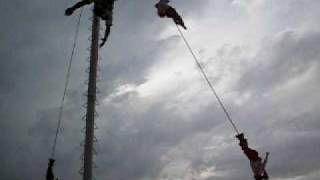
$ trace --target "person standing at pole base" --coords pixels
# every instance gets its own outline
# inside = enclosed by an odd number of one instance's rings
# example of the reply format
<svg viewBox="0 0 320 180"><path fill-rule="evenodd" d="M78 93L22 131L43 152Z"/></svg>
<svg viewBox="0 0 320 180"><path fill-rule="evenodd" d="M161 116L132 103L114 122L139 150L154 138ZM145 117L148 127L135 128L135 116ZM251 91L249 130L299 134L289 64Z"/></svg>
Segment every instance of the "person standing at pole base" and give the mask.
<svg viewBox="0 0 320 180"><path fill-rule="evenodd" d="M269 177L265 169L266 165L268 160L269 152L266 153L266 156L263 162L257 151L248 147L248 144L247 139L244 138L244 134L242 133L239 134L235 136L240 142L239 144L242 150L247 157L250 161L251 168L254 174L254 176L255 180L268 180L269 178Z"/></svg>
<svg viewBox="0 0 320 180"><path fill-rule="evenodd" d="M72 15L75 10L89 4L93 3L95 4L94 9L94 14L99 17L105 21L105 31L104 38L102 38L102 43L101 41L100 47L101 47L105 44L110 33L111 28L113 20L113 14L114 2L117 0L82 0L71 7L66 9L65 14L67 16L68 16Z"/></svg>

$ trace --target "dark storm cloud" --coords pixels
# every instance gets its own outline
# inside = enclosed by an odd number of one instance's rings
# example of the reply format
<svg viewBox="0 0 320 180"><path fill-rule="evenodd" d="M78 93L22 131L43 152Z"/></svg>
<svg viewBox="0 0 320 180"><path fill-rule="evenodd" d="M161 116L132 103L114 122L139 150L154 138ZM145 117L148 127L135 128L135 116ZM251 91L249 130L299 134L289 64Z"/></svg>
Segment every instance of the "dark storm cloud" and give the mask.
<svg viewBox="0 0 320 180"><path fill-rule="evenodd" d="M238 120L241 125L242 129L249 131L249 138L252 139L251 144L260 151L269 151L272 153L271 160L268 167L273 178L292 178L298 176L309 178L309 174L315 174L319 168L319 159L312 156L306 159L305 154L319 154L319 144L316 140L320 135L316 132L320 126L317 120L320 116L316 111L316 107L318 107L319 97L317 93L319 90L319 84L317 76L319 74L317 49L314 49L319 42L317 32L296 33L289 31L275 35L273 39L269 39L270 43L266 49L264 45L258 54L262 61L247 69L245 74L239 81L238 86L234 89L241 89L240 96L248 91L256 94L244 103L250 106L242 107L231 102L227 102L229 108L236 110L233 115L240 115ZM213 136L230 134L217 129L225 126L219 126L219 124L211 124L209 112L211 108L203 111L200 117L191 117L198 122L191 125L194 127L201 126L199 130L187 128L185 122L180 125L170 125L170 122L166 122L167 127L176 127L175 136L168 133L170 139L163 139L168 142L173 137L181 137L164 151L169 151L174 147L185 141L189 148L185 151L190 151L191 156L184 155L183 158L191 163L194 170L200 169L204 166L206 167L215 166L217 171L225 173L223 176L213 176L212 179L246 179L251 178L250 170L247 161L243 155L239 153L240 149L235 145L222 147L215 151L202 153L197 152L197 147L203 147L207 145L204 143L195 147L194 141L187 139L192 139L200 133L209 133ZM280 98L274 97L272 95L264 96L265 93L271 94L276 93L278 88L283 87L296 79L298 87L305 87L292 89ZM145 128L150 130L149 136L153 132L158 132L155 127L146 125ZM206 153L219 155L209 160L203 157ZM216 117L221 112L214 112L212 116L222 121L223 117ZM153 119L159 116L157 113L152 112L153 116L147 119ZM168 118L166 117L154 121L152 124L161 121ZM174 121L181 121L181 117L175 117ZM252 75L258 68L261 73ZM159 151L158 156L166 156L165 152L161 154ZM151 140L155 142L161 142L162 140L156 139ZM266 66L259 66L261 62L266 63ZM178 131L182 124L182 128L187 131ZM300 79L310 72L306 79ZM150 141L142 141L137 144L143 144ZM257 84L247 84L249 80ZM229 143L234 144L230 140L224 139ZM286 69L296 69L294 72ZM201 121L202 117L208 121ZM275 75L268 73L274 71ZM125 99L131 99L127 95ZM138 130L144 130L141 126ZM212 127L218 127L213 129L210 133ZM161 137L159 134L155 137ZM156 155L150 157L156 158ZM154 166L158 168L163 166ZM253 61L258 58L254 57ZM201 124L205 122L203 127ZM160 106L156 109L161 109ZM124 117L122 119L128 119Z"/></svg>
<svg viewBox="0 0 320 180"><path fill-rule="evenodd" d="M222 122L213 120L212 118L216 111L212 111L205 116L201 114L209 109L218 109L211 106L196 114L192 117L192 121L184 119L165 109L166 102L157 103L148 108L144 113L139 113L139 100L134 93L129 95L122 95L125 97L120 102L118 98L116 105L110 105L103 107L103 111L102 118L98 121L104 124L98 132L102 138L99 142L99 151L98 160L100 167L97 174L102 177L106 177L110 179L157 179L162 169L165 165L161 159L169 150L178 144L182 140L200 132L205 132ZM136 103L135 107L131 107L126 104L132 104ZM132 108L138 108L136 113Z"/></svg>
<svg viewBox="0 0 320 180"><path fill-rule="evenodd" d="M315 155L319 153L320 145L316 139L319 138L319 121L320 115L316 109L319 105L319 83L318 79L319 71L319 33L315 32L306 32L302 33L287 31L281 33L273 39L267 39L266 45L262 46L259 52L252 62L244 75L239 79L238 84L234 88L239 90L240 94L249 92L253 94L251 98L245 102L245 106L229 105L230 109L238 109L238 115L243 114L248 117L240 116L237 122L241 120L240 127L246 131L250 130L248 134L250 141L252 146L258 148L259 151L271 151L271 159L268 165L272 178L287 178L302 177L316 179L311 175L317 173L319 169L319 158ZM211 159L215 162L207 164L203 161L198 166L204 165L208 166L213 165L217 167L217 172L221 171L227 173L222 179L248 179L250 170L243 166L244 157L238 160L240 154L234 152L234 148L238 147L231 147L220 148L213 152L220 155ZM282 93L279 88L285 88ZM244 62L243 66L249 65ZM216 135L222 132L215 132ZM278 94L284 93L280 97ZM255 134L254 139L251 134ZM306 154L311 154L311 156L306 156ZM200 160L203 155L199 155ZM213 175L213 180L217 177Z"/></svg>
<svg viewBox="0 0 320 180"><path fill-rule="evenodd" d="M66 59L69 55L76 16L66 18L62 15L65 8L74 2L62 2L34 1L30 2L15 0L1 3L1 21L8 24L1 27L1 48L0 53L2 58L0 75L1 89L0 95L2 120L1 124L1 142L6 145L1 148L2 159L1 168L1 179L39 179L43 177L47 161L47 156L50 150L54 131L58 108L57 107L60 99L65 71ZM107 74L102 74L108 81L119 75L120 82L143 82L143 73L146 67L155 61L154 57L157 53L154 49L158 46L166 46L160 42L149 42L144 39L154 35L149 32L145 32L145 28L152 24L157 17L153 6L155 2L151 1L128 2L118 1L115 10L115 23L113 31L118 33L110 37L110 57L119 54L120 63L127 64L134 58L140 60L129 70L119 63L112 66L106 66ZM77 100L68 93L68 100L72 101L71 105L67 103L64 115L66 120L63 124L63 129L60 139L60 144L57 154L57 174L64 179L76 179L80 176L76 173L80 168L79 157L82 151L78 145L82 136L80 132L82 124L80 120L81 109ZM82 60L75 64L73 73L81 74L79 68L82 68L85 52L81 51L79 56ZM83 30L79 31L88 35L81 35L79 42L79 49L85 49L87 45L85 39L90 33ZM71 88L79 87L83 75L72 79L80 83L71 84ZM82 29L86 29L89 25L86 13L84 19ZM111 89L116 86L100 83L101 89L105 87ZM75 92L79 97L86 90L80 88ZM138 41L146 46L142 48L136 47ZM126 45L126 53L122 53L124 45ZM142 53L141 49L146 49L146 53ZM114 50L121 46L120 51ZM138 161L143 157L137 156ZM200 7L202 3L197 3Z"/></svg>
<svg viewBox="0 0 320 180"><path fill-rule="evenodd" d="M62 46L64 37L72 34L73 30L65 24L61 23L62 13L63 6L49 3L45 1L33 1L32 3L24 1L1 2L1 21L8 24L1 27L1 48L0 53L2 57L0 69L1 95L1 113L2 121L0 122L1 132L0 142L5 145L1 147L1 179L40 179L44 178L47 161L53 137L57 113L57 108L51 108L56 106L61 98L62 84L60 80L63 79L65 68L65 61L66 53L64 48L69 49L71 48ZM73 173L63 173L70 179L74 179L77 177L77 169L72 163L80 164L72 157L77 156L77 160L80 154L72 154L73 150L67 147L68 153L58 153L68 158L58 158L65 159L65 168L74 166ZM69 142L75 142L77 146L80 141L73 137ZM70 178L70 174L76 174L73 178ZM74 115L80 113L72 112ZM80 134L74 136L78 138Z"/></svg>

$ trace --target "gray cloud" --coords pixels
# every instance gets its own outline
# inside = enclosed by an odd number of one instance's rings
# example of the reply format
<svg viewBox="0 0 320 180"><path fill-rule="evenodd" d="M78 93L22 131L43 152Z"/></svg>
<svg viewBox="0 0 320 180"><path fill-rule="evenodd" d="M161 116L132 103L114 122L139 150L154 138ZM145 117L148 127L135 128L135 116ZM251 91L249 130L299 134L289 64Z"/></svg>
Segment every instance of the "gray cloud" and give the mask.
<svg viewBox="0 0 320 180"><path fill-rule="evenodd" d="M249 64L250 68L241 78L239 82L240 86L237 87L242 90L247 90L254 89L259 92L268 90L270 88L274 88L274 86L280 86L284 84L289 79L293 79L300 76L305 73L311 68L319 67L319 51L318 47L320 34L316 32L307 33L300 35L292 31L283 32L273 41L268 40L265 44L261 49L254 59L256 61Z"/></svg>

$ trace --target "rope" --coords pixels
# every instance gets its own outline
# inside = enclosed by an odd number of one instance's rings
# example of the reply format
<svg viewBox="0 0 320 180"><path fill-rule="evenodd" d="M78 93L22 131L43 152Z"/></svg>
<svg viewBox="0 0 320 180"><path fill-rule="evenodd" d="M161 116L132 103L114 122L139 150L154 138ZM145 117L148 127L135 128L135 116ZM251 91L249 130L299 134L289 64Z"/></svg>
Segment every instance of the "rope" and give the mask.
<svg viewBox="0 0 320 180"><path fill-rule="evenodd" d="M83 7L78 17L75 34L74 37L73 45L71 54L68 65L66 77L65 86L60 106L59 111L57 126L53 143L52 147L51 158L53 158L54 160L56 148L58 138L60 131L61 124L64 107L64 103L67 92L68 87L70 78L71 66L72 66L73 58L75 53L75 49L77 44L77 41L79 33L81 19L83 11Z"/></svg>
<svg viewBox="0 0 320 180"><path fill-rule="evenodd" d="M189 51L193 57L194 60L201 72L209 87L216 98L218 102L225 114L228 120L231 124L236 133L239 134L239 131L232 119L229 113L226 108L221 99L218 95L215 89L209 79L206 73L200 63L198 59L192 49L190 45L184 35L176 23L176 26L181 36Z"/></svg>

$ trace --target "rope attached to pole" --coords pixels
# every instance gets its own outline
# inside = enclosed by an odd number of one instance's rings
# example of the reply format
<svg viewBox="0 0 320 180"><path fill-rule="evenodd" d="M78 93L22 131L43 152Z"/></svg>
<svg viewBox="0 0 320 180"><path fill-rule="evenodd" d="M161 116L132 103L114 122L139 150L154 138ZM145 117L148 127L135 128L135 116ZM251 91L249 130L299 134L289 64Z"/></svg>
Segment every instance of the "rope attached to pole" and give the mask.
<svg viewBox="0 0 320 180"><path fill-rule="evenodd" d="M232 119L229 113L226 108L221 99L218 95L216 91L203 68L195 54L192 49L190 45L184 35L176 23L177 30L178 28L179 33L187 47L189 51L193 57L194 60L201 72L209 87L216 98L218 102L225 114L228 120L231 124L236 133L239 134L239 131Z"/></svg>
<svg viewBox="0 0 320 180"><path fill-rule="evenodd" d="M82 15L83 11L83 7L78 17L75 34L73 44L72 50L68 65L66 77L64 89L63 95L62 97L60 106L59 111L57 126L53 143L52 148L51 154L51 158L54 159L55 155L56 147L58 138L60 131L61 124L64 108L64 103L67 92L68 87L70 78L71 70L73 59L75 53L75 49L77 44L77 41L79 33L79 29Z"/></svg>

